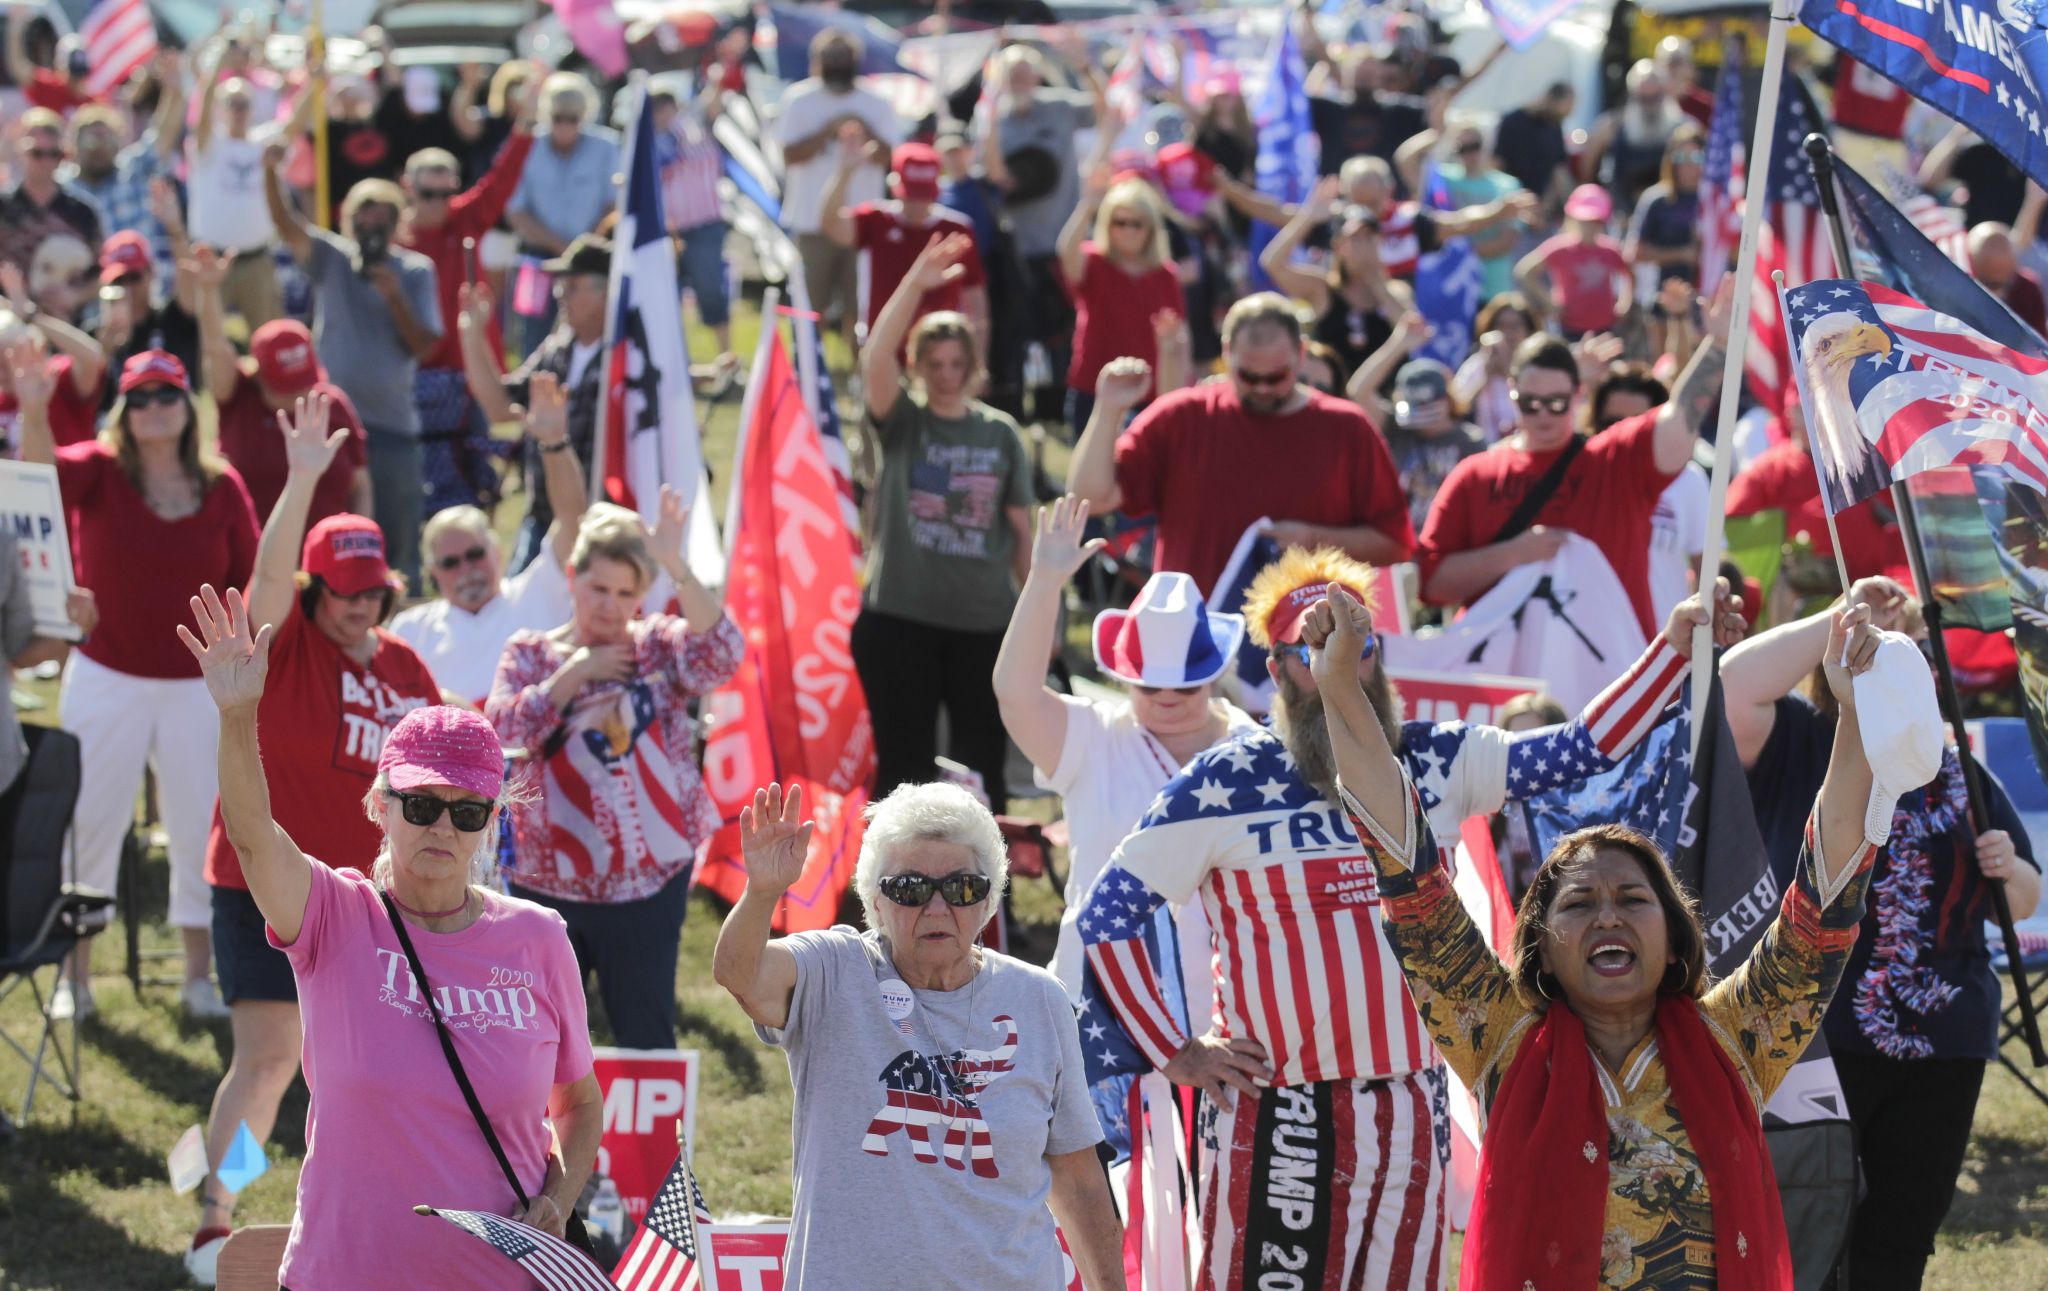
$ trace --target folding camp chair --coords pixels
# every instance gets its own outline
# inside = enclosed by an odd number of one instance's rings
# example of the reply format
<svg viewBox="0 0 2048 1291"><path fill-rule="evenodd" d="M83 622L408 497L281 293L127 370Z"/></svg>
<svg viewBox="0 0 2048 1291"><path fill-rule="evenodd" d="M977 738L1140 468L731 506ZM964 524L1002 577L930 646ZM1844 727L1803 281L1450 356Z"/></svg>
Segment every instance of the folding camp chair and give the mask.
<svg viewBox="0 0 2048 1291"><path fill-rule="evenodd" d="M2042 1069L2035 1068L2023 1037L2020 1006L2016 995L2008 988L2000 1023L1998 1060L2029 1092L2048 1105L2048 1088L2044 1088ZM2037 1015L2048 1019L2048 918L2037 916L2018 924L2022 962L2034 1000ZM1995 934L1991 940L1993 969L2005 984L2010 982L2009 959Z"/></svg>
<svg viewBox="0 0 2048 1291"><path fill-rule="evenodd" d="M1980 759L1998 779L2025 825L2036 859L2048 857L2048 787L2037 764L2024 718L1995 716L1974 724L1973 739L1980 743ZM1998 1061L2029 1091L2048 1104L2048 1092L2042 1069L2033 1067L2023 1036L2018 995L2008 988L2000 1024ZM2018 923L2021 959L2038 1015L2048 1022L2048 914L2039 914ZM2010 962L1997 927L1987 923L1987 938L1994 968L2004 986L2010 985Z"/></svg>
<svg viewBox="0 0 2048 1291"><path fill-rule="evenodd" d="M48 1000L38 974L49 968L52 988L63 961L81 938L90 919L111 907L112 895L76 889L68 885L72 821L80 786L80 752L77 738L60 730L30 727L26 732L29 748L28 762L8 796L18 798L4 837L0 837L0 962L0 1002L26 982L35 1002L38 1028L33 1051L2 1029L0 1036L31 1068L18 1119L27 1121L39 1083L47 1082L76 1105L79 1097L77 1021L71 1020L68 1058L59 1023L48 1016Z"/></svg>

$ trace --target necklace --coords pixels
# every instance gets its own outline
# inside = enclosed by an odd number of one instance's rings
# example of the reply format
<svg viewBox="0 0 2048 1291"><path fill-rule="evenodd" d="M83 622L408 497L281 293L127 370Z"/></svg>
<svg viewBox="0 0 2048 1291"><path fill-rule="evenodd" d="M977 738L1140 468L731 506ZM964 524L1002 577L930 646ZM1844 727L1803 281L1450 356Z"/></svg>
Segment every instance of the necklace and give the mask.
<svg viewBox="0 0 2048 1291"><path fill-rule="evenodd" d="M421 920L441 919L448 918L463 912L469 904L469 893L466 888L461 902L455 907L445 911L431 912L416 909L399 900L392 889L386 888L393 902L400 910Z"/></svg>

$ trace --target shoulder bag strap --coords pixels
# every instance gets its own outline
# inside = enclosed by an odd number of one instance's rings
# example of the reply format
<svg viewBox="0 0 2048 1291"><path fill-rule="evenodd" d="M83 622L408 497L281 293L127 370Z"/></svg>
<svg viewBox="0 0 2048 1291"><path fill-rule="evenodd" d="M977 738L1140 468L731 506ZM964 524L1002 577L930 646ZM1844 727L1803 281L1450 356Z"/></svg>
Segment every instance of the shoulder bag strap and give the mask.
<svg viewBox="0 0 2048 1291"><path fill-rule="evenodd" d="M1487 545L1492 545L1507 541L1529 528L1542 508L1555 493L1572 463L1585 445L1586 436L1574 435L1552 464L1530 489Z"/></svg>

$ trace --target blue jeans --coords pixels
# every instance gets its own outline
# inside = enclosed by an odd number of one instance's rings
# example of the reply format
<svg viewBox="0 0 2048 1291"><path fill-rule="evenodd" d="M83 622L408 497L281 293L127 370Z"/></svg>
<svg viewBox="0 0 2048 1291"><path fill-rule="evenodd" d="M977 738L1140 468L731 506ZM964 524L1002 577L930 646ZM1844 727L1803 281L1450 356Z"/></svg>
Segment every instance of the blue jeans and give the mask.
<svg viewBox="0 0 2048 1291"><path fill-rule="evenodd" d="M560 899L508 882L511 895L551 908L563 916L580 971L587 976L593 970L616 1045L631 1048L666 1049L675 1047L675 984L680 930L687 908L693 865L686 865L657 892L639 900L610 904L594 904Z"/></svg>
<svg viewBox="0 0 2048 1291"><path fill-rule="evenodd" d="M418 435L366 427L368 465L372 478L374 518L383 533L387 564L414 588L420 587L419 544L425 489L422 445Z"/></svg>

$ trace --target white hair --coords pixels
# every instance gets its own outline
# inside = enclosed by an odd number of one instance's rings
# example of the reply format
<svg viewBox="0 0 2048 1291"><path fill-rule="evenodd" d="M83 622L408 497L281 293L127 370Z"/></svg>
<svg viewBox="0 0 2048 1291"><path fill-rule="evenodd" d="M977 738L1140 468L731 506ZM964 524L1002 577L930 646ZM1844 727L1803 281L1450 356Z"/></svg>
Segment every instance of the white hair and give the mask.
<svg viewBox="0 0 2048 1291"><path fill-rule="evenodd" d="M382 834L385 807L390 791L388 775L379 770L364 800L366 814L373 823L379 826L381 841L370 875L378 888L388 890L393 883L395 865L388 836ZM477 835L478 845L469 862L469 883L473 886L496 888L500 831L500 814L494 810L486 827ZM500 794L499 805L508 805L510 794Z"/></svg>
<svg viewBox="0 0 2048 1291"><path fill-rule="evenodd" d="M586 126L596 115L599 99L596 89L589 79L576 72L558 71L549 75L542 84L539 102L549 109L557 99L573 95L580 99L582 121Z"/></svg>
<svg viewBox="0 0 2048 1291"><path fill-rule="evenodd" d="M965 789L949 783L903 784L865 810L866 829L854 876L854 886L870 928L880 929L880 884L886 859L903 845L924 839L964 845L972 852L976 867L992 881L981 920L984 927L996 910L1007 885L1008 851L995 816Z"/></svg>

